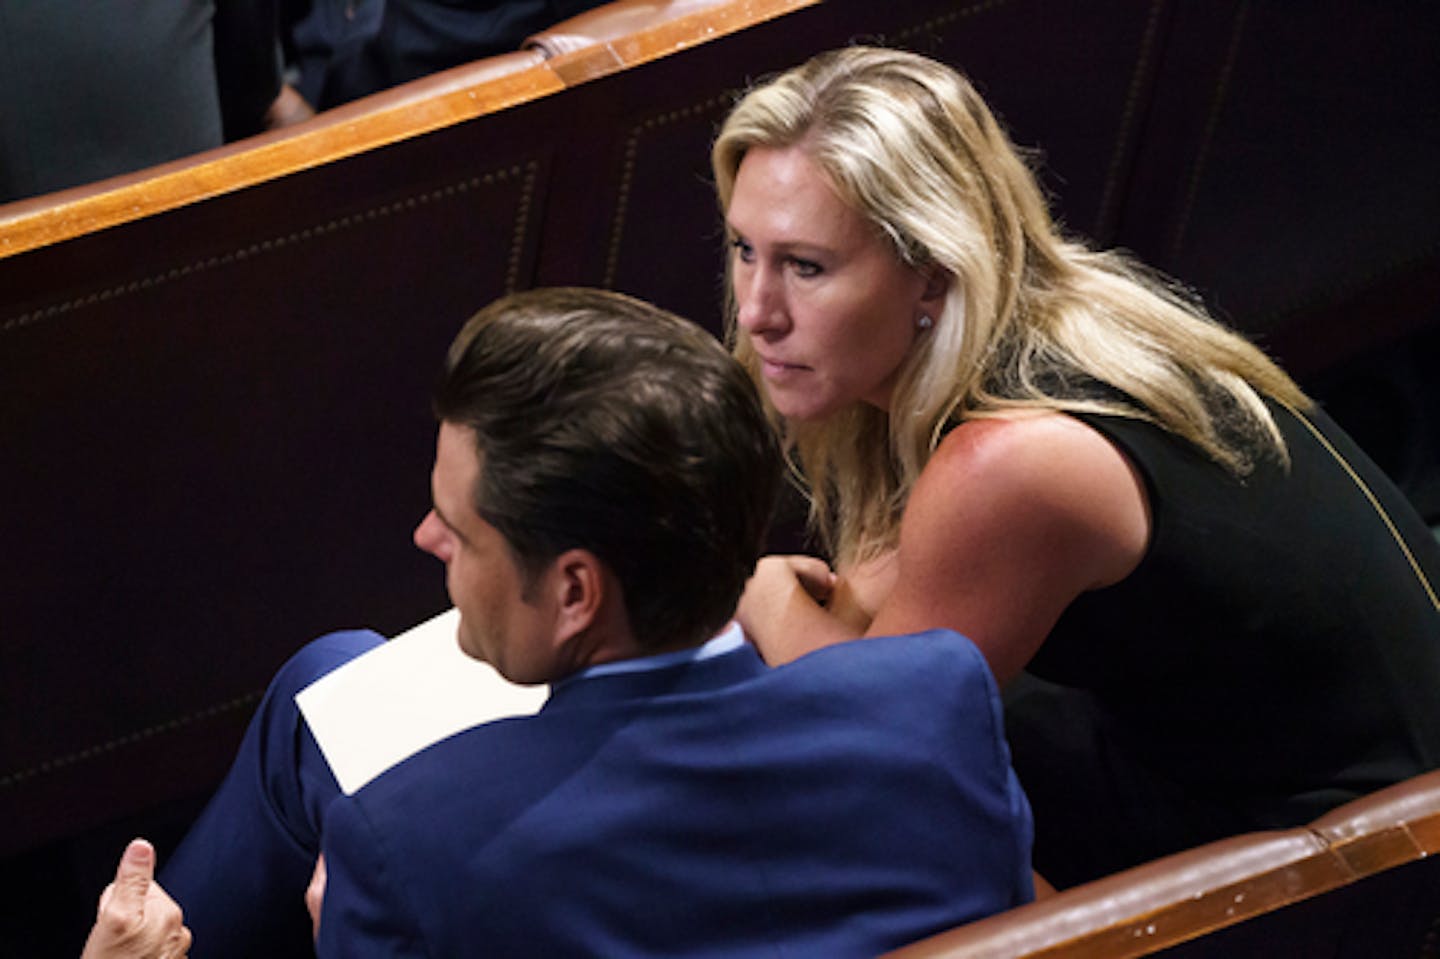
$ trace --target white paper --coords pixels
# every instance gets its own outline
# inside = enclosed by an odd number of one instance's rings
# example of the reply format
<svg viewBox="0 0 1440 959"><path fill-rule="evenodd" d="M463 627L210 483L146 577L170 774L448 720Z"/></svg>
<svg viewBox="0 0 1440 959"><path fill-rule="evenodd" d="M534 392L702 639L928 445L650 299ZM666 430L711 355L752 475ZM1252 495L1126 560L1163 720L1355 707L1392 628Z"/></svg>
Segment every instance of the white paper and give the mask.
<svg viewBox="0 0 1440 959"><path fill-rule="evenodd" d="M536 713L549 695L547 686L519 686L504 679L492 667L462 653L456 640L459 612L453 608L344 664L298 693L294 698L345 795L352 794L389 768L443 738L485 722Z"/></svg>

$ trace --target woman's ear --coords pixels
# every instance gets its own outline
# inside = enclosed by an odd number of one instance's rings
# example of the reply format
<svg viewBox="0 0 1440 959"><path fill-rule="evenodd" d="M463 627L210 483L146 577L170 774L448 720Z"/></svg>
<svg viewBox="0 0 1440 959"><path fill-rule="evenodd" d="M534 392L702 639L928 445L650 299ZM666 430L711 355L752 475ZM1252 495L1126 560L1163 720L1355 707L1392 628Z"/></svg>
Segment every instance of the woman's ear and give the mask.
<svg viewBox="0 0 1440 959"><path fill-rule="evenodd" d="M933 263L922 269L922 274L925 280L925 285L922 295L922 306L931 311L931 315L938 315L950 290L953 278L951 273L939 265Z"/></svg>

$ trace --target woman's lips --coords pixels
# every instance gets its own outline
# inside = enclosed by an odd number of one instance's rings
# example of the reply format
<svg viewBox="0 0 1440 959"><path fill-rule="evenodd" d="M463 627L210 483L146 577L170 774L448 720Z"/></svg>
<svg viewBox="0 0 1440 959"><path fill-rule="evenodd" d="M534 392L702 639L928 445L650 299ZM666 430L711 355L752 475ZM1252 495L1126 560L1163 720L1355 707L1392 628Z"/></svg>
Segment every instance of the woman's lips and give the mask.
<svg viewBox="0 0 1440 959"><path fill-rule="evenodd" d="M773 378L805 370L809 368L799 364L789 363L764 357L761 358L762 371L767 378Z"/></svg>

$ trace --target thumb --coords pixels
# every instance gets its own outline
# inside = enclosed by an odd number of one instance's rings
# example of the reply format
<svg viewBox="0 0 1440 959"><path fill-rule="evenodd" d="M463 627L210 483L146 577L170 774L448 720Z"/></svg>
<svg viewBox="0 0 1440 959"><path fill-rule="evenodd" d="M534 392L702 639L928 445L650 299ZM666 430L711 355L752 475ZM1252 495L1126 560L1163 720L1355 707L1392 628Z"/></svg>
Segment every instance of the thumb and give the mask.
<svg viewBox="0 0 1440 959"><path fill-rule="evenodd" d="M137 838L130 842L124 852L117 869L112 900L121 910L140 910L150 885L153 881L156 857L154 848L147 840Z"/></svg>
<svg viewBox="0 0 1440 959"><path fill-rule="evenodd" d="M802 589L814 600L821 605L827 604L835 589L838 578L827 563L812 557L793 557L790 562L791 568Z"/></svg>

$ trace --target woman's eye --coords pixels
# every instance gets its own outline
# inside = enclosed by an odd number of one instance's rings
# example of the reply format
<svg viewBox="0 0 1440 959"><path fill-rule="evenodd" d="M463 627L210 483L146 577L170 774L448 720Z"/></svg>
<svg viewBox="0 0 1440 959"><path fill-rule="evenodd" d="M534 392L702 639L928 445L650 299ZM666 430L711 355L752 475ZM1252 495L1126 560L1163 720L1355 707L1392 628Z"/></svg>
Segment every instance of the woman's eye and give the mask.
<svg viewBox="0 0 1440 959"><path fill-rule="evenodd" d="M821 266L813 261L796 258L792 258L791 263L793 269L797 275L803 278L809 278L817 276L822 272Z"/></svg>
<svg viewBox="0 0 1440 959"><path fill-rule="evenodd" d="M753 249L747 241L737 237L731 240L730 244L739 259L743 262L749 262L753 261L754 255Z"/></svg>

